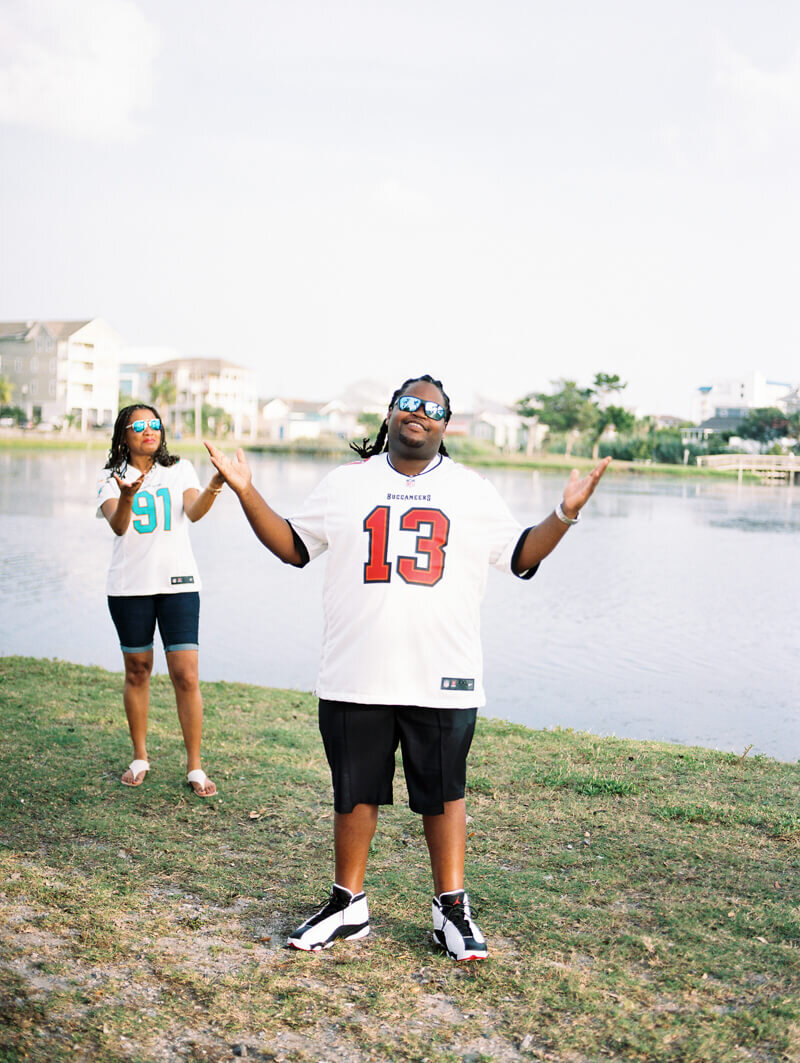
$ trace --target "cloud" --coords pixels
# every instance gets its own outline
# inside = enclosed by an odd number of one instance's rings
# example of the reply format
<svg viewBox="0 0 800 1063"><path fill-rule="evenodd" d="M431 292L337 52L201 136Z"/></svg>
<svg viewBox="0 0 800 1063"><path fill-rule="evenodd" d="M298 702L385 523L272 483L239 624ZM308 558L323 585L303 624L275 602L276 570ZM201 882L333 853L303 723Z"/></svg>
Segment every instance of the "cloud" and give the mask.
<svg viewBox="0 0 800 1063"><path fill-rule="evenodd" d="M159 32L132 0L5 0L0 9L0 123L56 132L72 137L104 140L129 138L136 129L136 118L152 101L154 85L154 65L160 44Z"/></svg>
<svg viewBox="0 0 800 1063"><path fill-rule="evenodd" d="M796 52L789 63L780 69L769 70L761 68L725 43L720 43L717 50L716 85L723 90L753 145L761 150L767 148L790 129L794 133L800 113L800 51Z"/></svg>

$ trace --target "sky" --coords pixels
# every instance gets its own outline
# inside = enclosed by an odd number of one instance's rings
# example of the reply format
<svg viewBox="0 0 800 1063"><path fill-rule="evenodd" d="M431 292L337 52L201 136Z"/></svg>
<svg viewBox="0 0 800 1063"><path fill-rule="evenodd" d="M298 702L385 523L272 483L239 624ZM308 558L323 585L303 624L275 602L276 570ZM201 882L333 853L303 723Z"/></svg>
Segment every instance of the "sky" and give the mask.
<svg viewBox="0 0 800 1063"><path fill-rule="evenodd" d="M618 373L628 384L623 401L640 412L690 416L695 389L713 379L755 370L774 380L800 381L800 197L800 4L749 0L234 0L0 0L0 320L105 318L130 347L168 349L187 356L221 357L258 370L260 394L325 399L364 377L395 385L424 371L442 379L456 409L480 396L509 402L568 378L588 387L597 372Z"/></svg>

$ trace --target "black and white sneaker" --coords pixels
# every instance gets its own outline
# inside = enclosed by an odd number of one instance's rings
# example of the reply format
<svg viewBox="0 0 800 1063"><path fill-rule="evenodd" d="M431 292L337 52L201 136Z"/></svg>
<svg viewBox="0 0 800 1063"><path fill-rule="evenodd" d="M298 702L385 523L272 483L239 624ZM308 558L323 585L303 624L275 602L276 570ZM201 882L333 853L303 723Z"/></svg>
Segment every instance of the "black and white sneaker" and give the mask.
<svg viewBox="0 0 800 1063"><path fill-rule="evenodd" d="M434 940L455 960L462 961L488 958L488 950L481 930L472 919L468 896L464 889L441 894L438 898L434 897L432 905L432 912L434 931Z"/></svg>
<svg viewBox="0 0 800 1063"><path fill-rule="evenodd" d="M322 909L302 924L289 936L287 944L297 949L308 951L318 951L332 946L337 938L352 940L362 938L368 935L370 931L368 906L365 893L361 892L355 895L345 888L334 884L329 901Z"/></svg>

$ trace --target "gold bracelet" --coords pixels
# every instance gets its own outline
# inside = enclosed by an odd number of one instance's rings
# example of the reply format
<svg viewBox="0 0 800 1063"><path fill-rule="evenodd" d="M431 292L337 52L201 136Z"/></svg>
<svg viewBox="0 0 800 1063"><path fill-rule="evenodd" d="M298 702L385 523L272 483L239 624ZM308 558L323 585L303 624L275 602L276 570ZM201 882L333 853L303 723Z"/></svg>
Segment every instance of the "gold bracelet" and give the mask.
<svg viewBox="0 0 800 1063"><path fill-rule="evenodd" d="M215 495L219 495L222 491L222 487L216 488L216 489L208 485L206 490Z"/></svg>

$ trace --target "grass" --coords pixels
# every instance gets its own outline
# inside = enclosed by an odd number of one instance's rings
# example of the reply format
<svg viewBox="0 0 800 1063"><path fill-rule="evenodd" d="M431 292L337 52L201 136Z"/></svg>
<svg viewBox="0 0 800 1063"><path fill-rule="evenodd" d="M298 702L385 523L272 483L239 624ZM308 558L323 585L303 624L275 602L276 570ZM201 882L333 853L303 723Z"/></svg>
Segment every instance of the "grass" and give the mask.
<svg viewBox="0 0 800 1063"><path fill-rule="evenodd" d="M564 472L576 467L586 472L597 464L593 459L571 455L540 453L530 456L519 453L506 454L490 443L455 437L447 440L448 451L454 460L476 467L516 468ZM73 437L53 433L39 437L30 432L16 435L0 435L0 451L94 450L107 452L111 438L102 434ZM737 470L721 470L693 465L632 462L614 459L607 474L634 476L664 476L695 479L730 480L739 478ZM245 452L308 458L336 458L349 460L352 455L347 441L331 437L325 440L302 440L286 444L242 443ZM178 440L169 440L172 452L185 455L206 454L202 443L188 436ZM217 441L223 450L231 454L239 443L235 441ZM761 483L760 478L745 471L743 478L746 483Z"/></svg>
<svg viewBox="0 0 800 1063"><path fill-rule="evenodd" d="M718 1063L800 1061L800 767L772 760L480 720L470 764L468 887L492 954L486 963L458 966L435 950L429 938L430 886L424 842L398 782L395 806L383 811L367 874L374 933L317 955L289 953L282 946L286 935L326 894L331 876L329 780L310 694L225 683L206 683L205 760L220 789L218 798L201 802L187 789L171 688L165 676L154 679L149 746L152 771L137 790L118 784L129 757L119 675L63 662L0 657L0 902L0 1062L23 1060L229 1060L243 1053L260 1060L427 1061L682 1061Z"/></svg>

